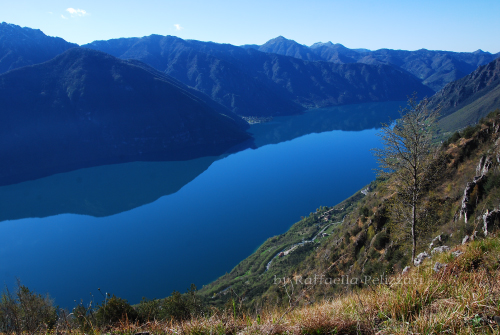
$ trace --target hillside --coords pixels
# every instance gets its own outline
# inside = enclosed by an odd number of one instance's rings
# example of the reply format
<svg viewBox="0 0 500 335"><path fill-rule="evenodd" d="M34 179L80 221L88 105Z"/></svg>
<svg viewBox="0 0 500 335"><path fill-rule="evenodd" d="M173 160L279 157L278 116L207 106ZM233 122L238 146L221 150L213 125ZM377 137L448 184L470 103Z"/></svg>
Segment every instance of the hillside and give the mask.
<svg viewBox="0 0 500 335"><path fill-rule="evenodd" d="M440 123L441 128L445 131L461 128L476 123L491 111L500 107L500 59L496 59L488 64L481 66L472 73L461 79L447 85L440 91L433 96L430 102L430 107L435 107L439 105L442 107L441 114L443 117Z"/></svg>
<svg viewBox="0 0 500 335"><path fill-rule="evenodd" d="M336 64L329 62L312 62L300 60L296 58L261 52L251 48L246 49L226 44L185 40L171 36L152 35L138 39L100 41L92 42L84 47L108 52L122 59L137 59L208 95L213 99L240 115L247 116L262 116L296 114L307 108L313 108L338 105L380 101L398 101L405 100L407 95L415 91L424 96L434 94L431 90L420 84L418 80L404 71L385 65L347 64ZM130 46L124 53L125 45Z"/></svg>
<svg viewBox="0 0 500 335"><path fill-rule="evenodd" d="M62 38L46 36L42 31L38 30L6 23L2 22L0 25L0 74L20 67L32 65L44 62L53 58L71 48L78 47L77 44L67 42Z"/></svg>
<svg viewBox="0 0 500 335"><path fill-rule="evenodd" d="M1 165L0 184L4 185L80 168L128 161L167 160L182 160L211 155L219 155L235 145L249 139L241 119L203 95L142 63L123 61L102 52L81 48L73 48L46 63L14 70L0 76L0 102L2 109L0 116L0 151L3 161L9 163Z"/></svg>

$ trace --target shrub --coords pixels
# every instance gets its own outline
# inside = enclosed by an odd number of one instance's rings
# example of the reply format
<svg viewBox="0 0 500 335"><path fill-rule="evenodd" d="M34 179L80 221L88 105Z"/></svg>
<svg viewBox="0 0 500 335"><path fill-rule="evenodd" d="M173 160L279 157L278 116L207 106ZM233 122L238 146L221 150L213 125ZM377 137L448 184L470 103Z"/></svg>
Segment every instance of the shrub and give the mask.
<svg viewBox="0 0 500 335"><path fill-rule="evenodd" d="M18 281L15 294L12 294L6 287L2 293L0 303L0 333L12 333L21 334L26 332L30 334L53 328L56 323L57 319L56 309L48 296L43 296L32 291Z"/></svg>
<svg viewBox="0 0 500 335"><path fill-rule="evenodd" d="M96 319L99 325L113 325L117 323L122 320L127 319L132 321L136 320L138 315L134 308L129 304L127 300L117 297L114 295L102 305L98 307L96 314Z"/></svg>
<svg viewBox="0 0 500 335"><path fill-rule="evenodd" d="M378 250L380 250L384 248L389 241L390 240L388 235L385 231L376 235L373 245L374 248Z"/></svg>

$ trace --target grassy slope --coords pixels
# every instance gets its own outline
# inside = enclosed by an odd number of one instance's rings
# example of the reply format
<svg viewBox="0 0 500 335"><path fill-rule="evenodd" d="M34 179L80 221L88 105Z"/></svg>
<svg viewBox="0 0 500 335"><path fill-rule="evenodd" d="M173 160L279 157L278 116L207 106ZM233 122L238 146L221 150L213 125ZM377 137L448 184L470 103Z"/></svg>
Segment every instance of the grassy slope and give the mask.
<svg viewBox="0 0 500 335"><path fill-rule="evenodd" d="M478 240L455 248L451 251L435 255L423 263L420 267L411 269L407 274L399 274L389 277L382 283L366 285L360 289L355 289L335 300L326 300L295 308L296 304L281 308L275 306L259 310L257 315L246 314L238 307L221 310L214 310L205 316L193 318L183 322L165 322L153 321L140 326L125 321L110 331L112 333L131 334L147 331L156 334L274 334L432 334L445 333L458 334L499 334L498 320L500 313L500 263L500 238L495 236L482 240ZM433 268L436 262L445 263L446 267L436 272ZM292 294L294 301L308 298L299 294ZM456 257L452 252L462 252Z"/></svg>
<svg viewBox="0 0 500 335"><path fill-rule="evenodd" d="M443 118L439 121L439 125L442 131L452 131L477 123L480 119L484 117L491 111L500 108L500 86L497 86L486 94L469 104L461 108L455 112Z"/></svg>

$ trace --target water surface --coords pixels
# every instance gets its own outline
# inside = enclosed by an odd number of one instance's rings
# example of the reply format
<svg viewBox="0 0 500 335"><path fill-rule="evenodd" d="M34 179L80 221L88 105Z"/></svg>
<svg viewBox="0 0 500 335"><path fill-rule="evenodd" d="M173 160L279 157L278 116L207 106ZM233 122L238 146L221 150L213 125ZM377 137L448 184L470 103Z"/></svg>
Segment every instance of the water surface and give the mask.
<svg viewBox="0 0 500 335"><path fill-rule="evenodd" d="M390 115L394 119L400 102L348 106L311 111L302 115L276 118L271 122L252 126L250 130L254 135L257 148L217 157L208 157L182 162L137 162L84 169L0 188L0 234L3 238L0 248L0 279L9 286L18 278L32 290L49 293L60 306L73 307L76 301L88 301L92 294L99 300L98 288L136 303L144 296L148 298L165 297L174 290L185 291L191 283L201 286L228 272L267 238L285 232L292 224L322 205L332 206L349 196L374 179L375 162L370 152L378 143L376 127Z"/></svg>

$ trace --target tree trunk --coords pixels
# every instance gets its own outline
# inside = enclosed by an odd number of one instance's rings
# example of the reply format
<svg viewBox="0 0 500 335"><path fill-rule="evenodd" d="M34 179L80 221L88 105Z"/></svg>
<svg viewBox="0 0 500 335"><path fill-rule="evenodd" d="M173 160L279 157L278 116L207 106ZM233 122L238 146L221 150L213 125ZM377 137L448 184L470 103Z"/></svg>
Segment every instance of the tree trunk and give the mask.
<svg viewBox="0 0 500 335"><path fill-rule="evenodd" d="M415 229L416 225L416 205L415 201L413 201L412 208L412 220L411 224L412 244L412 265L414 265L415 256L416 248L416 233Z"/></svg>

